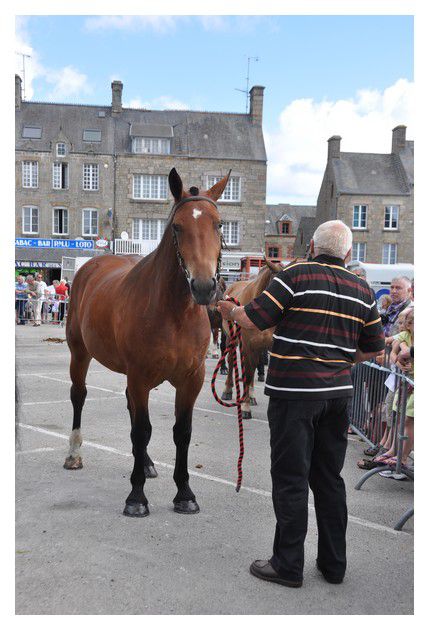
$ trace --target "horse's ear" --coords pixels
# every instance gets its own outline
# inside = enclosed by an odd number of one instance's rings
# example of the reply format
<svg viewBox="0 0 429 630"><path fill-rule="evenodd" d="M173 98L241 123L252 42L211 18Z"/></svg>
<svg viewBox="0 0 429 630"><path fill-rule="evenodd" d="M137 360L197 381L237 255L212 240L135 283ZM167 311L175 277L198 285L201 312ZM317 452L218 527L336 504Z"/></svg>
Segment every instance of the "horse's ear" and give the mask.
<svg viewBox="0 0 429 630"><path fill-rule="evenodd" d="M269 260L266 258L265 257L265 262L268 268L272 271L276 273L278 273L283 270L283 267L281 263L277 263Z"/></svg>
<svg viewBox="0 0 429 630"><path fill-rule="evenodd" d="M168 181L169 179L169 185L170 189L175 201L181 200L183 195L183 184L181 179L175 168L172 168L169 174Z"/></svg>
<svg viewBox="0 0 429 630"><path fill-rule="evenodd" d="M227 184L231 173L231 168L227 175L218 182L211 187L207 192L206 190L206 195L215 201L219 199L223 192Z"/></svg>

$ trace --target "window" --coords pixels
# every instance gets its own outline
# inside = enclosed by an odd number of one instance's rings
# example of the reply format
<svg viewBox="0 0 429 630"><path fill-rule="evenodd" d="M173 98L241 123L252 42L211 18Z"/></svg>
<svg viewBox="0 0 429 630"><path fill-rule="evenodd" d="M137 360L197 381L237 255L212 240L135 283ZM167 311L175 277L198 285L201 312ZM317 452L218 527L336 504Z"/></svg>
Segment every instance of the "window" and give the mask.
<svg viewBox="0 0 429 630"><path fill-rule="evenodd" d="M99 164L83 164L83 190L99 190Z"/></svg>
<svg viewBox="0 0 429 630"><path fill-rule="evenodd" d="M366 258L366 243L361 243L355 242L353 243L352 256L352 261L356 260L358 261L365 262Z"/></svg>
<svg viewBox="0 0 429 630"><path fill-rule="evenodd" d="M353 211L353 229L366 229L367 225L367 205L355 205Z"/></svg>
<svg viewBox="0 0 429 630"><path fill-rule="evenodd" d="M163 175L133 175L133 199L167 199L167 176Z"/></svg>
<svg viewBox="0 0 429 630"><path fill-rule="evenodd" d="M82 231L83 236L98 236L98 210L88 208L83 210Z"/></svg>
<svg viewBox="0 0 429 630"><path fill-rule="evenodd" d="M61 157L66 155L66 144L62 142L56 144L56 155L57 157Z"/></svg>
<svg viewBox="0 0 429 630"><path fill-rule="evenodd" d="M240 177L236 176L231 176L225 189L222 195L219 199L219 201L240 201L241 195L241 181ZM210 188L223 178L220 176L208 176L208 188Z"/></svg>
<svg viewBox="0 0 429 630"><path fill-rule="evenodd" d="M100 130L96 130L84 129L83 132L83 141L90 142L101 142L101 132Z"/></svg>
<svg viewBox="0 0 429 630"><path fill-rule="evenodd" d="M382 260L383 264L396 264L397 260L397 245L398 244L394 243L383 244L383 253Z"/></svg>
<svg viewBox="0 0 429 630"><path fill-rule="evenodd" d="M25 188L38 188L38 161L22 161L22 186Z"/></svg>
<svg viewBox="0 0 429 630"><path fill-rule="evenodd" d="M290 234L291 232L290 226L291 226L290 222L282 222L281 227L281 233L284 234Z"/></svg>
<svg viewBox="0 0 429 630"><path fill-rule="evenodd" d="M68 163L57 162L53 164L53 181L52 185L53 189L68 189Z"/></svg>
<svg viewBox="0 0 429 630"><path fill-rule="evenodd" d="M39 229L39 215L37 207L27 206L22 208L22 232L26 234L34 234L38 233Z"/></svg>
<svg viewBox="0 0 429 630"><path fill-rule="evenodd" d="M237 245L239 242L239 230L238 221L225 221L222 226L222 231L225 241L226 245Z"/></svg>
<svg viewBox="0 0 429 630"><path fill-rule="evenodd" d="M53 208L53 234L58 235L64 235L68 234L68 210L64 208Z"/></svg>
<svg viewBox="0 0 429 630"><path fill-rule="evenodd" d="M162 138L156 138L134 137L132 143L132 152L135 153L165 154L170 154L171 147L171 143L170 139Z"/></svg>
<svg viewBox="0 0 429 630"><path fill-rule="evenodd" d="M385 214L384 229L389 230L398 230L399 214L399 206L385 206Z"/></svg>
<svg viewBox="0 0 429 630"><path fill-rule="evenodd" d="M274 246L270 246L269 248L268 246L268 257L273 258L279 258L279 247Z"/></svg>
<svg viewBox="0 0 429 630"><path fill-rule="evenodd" d="M39 139L41 138L42 128L33 126L25 126L23 127L22 136L24 138Z"/></svg>
<svg viewBox="0 0 429 630"><path fill-rule="evenodd" d="M135 240L151 240L160 241L164 232L167 221L164 219L133 219L132 234L132 238Z"/></svg>

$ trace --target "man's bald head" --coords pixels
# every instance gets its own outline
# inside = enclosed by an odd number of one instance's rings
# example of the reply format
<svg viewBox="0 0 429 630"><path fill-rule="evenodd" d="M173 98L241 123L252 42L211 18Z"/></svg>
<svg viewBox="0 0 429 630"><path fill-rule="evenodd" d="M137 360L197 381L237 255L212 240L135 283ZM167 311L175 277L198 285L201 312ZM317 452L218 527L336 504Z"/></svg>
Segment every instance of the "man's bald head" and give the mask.
<svg viewBox="0 0 429 630"><path fill-rule="evenodd" d="M352 245L352 233L349 227L339 220L333 220L321 224L316 230L310 245L311 251L317 256L323 254L345 260L350 252Z"/></svg>

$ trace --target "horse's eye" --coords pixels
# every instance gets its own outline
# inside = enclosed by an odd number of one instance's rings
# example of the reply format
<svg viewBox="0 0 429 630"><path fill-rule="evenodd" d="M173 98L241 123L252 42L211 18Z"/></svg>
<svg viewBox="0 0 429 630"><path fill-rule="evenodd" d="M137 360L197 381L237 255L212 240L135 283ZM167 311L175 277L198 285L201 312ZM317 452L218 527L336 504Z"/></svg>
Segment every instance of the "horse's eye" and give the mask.
<svg viewBox="0 0 429 630"><path fill-rule="evenodd" d="M223 225L223 221L221 221L218 225L219 230L222 230Z"/></svg>
<svg viewBox="0 0 429 630"><path fill-rule="evenodd" d="M177 224L173 223L172 226L173 231L177 233L180 231L180 226Z"/></svg>

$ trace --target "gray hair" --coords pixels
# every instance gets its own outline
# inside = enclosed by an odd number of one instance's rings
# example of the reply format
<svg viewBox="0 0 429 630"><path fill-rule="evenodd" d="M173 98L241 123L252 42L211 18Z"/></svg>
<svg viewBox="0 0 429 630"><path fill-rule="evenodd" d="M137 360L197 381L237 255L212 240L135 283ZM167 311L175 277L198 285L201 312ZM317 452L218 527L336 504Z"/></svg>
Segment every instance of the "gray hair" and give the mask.
<svg viewBox="0 0 429 630"><path fill-rule="evenodd" d="M344 260L352 245L352 233L349 227L340 220L333 220L320 224L313 235L314 247L318 254L324 254L343 259Z"/></svg>
<svg viewBox="0 0 429 630"><path fill-rule="evenodd" d="M391 281L391 283L395 281L405 281L407 285L408 289L409 288L412 286L412 282L409 277L405 276L400 276L393 278Z"/></svg>

